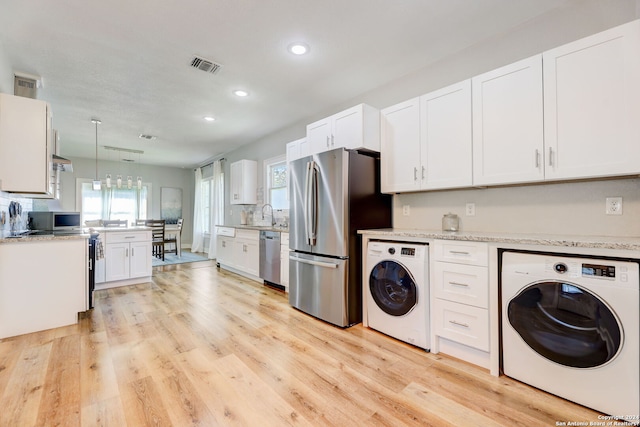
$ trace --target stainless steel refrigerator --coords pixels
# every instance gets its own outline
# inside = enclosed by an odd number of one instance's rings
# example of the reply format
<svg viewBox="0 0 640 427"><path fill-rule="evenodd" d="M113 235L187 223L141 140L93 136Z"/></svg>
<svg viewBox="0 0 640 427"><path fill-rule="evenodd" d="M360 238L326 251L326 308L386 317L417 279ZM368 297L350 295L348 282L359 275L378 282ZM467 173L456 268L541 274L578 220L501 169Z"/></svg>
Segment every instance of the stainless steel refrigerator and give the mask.
<svg viewBox="0 0 640 427"><path fill-rule="evenodd" d="M391 196L381 194L379 190L380 174L379 159L372 154L343 149L337 149L292 161L290 165L290 248L289 301L292 306L315 317L344 328L362 321L362 259L361 236L356 235L358 229L385 228L391 226Z"/></svg>

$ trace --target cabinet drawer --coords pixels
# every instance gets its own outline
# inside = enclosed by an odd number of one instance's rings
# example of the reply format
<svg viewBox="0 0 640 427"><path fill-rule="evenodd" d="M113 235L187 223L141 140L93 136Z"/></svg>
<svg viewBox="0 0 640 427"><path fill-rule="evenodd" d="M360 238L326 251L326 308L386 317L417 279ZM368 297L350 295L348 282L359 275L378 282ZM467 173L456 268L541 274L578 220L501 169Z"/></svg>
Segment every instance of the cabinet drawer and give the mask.
<svg viewBox="0 0 640 427"><path fill-rule="evenodd" d="M116 243L126 243L140 241L151 241L151 231L139 231L135 232L105 232L105 244Z"/></svg>
<svg viewBox="0 0 640 427"><path fill-rule="evenodd" d="M235 237L236 229L232 227L216 227L216 234L219 236Z"/></svg>
<svg viewBox="0 0 640 427"><path fill-rule="evenodd" d="M236 229L236 238L241 239L255 240L257 242L259 239L259 231L257 230L243 229Z"/></svg>
<svg viewBox="0 0 640 427"><path fill-rule="evenodd" d="M463 265L450 263L436 262L434 266L434 281L431 286L435 293L435 297L447 300L466 304L481 308L488 308L488 268L469 265Z"/></svg>
<svg viewBox="0 0 640 427"><path fill-rule="evenodd" d="M457 303L438 299L434 300L434 327L436 335L485 351L489 351L489 321L488 310Z"/></svg>
<svg viewBox="0 0 640 427"><path fill-rule="evenodd" d="M433 242L434 259L437 261L454 262L453 263L474 265L483 266L488 266L488 245L485 243L469 242L449 241L437 240Z"/></svg>

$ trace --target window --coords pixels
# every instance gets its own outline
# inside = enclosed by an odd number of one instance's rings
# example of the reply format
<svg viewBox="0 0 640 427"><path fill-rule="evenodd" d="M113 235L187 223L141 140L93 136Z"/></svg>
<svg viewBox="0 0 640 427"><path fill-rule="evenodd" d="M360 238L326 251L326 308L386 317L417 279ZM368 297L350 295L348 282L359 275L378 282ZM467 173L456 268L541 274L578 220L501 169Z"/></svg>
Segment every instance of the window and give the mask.
<svg viewBox="0 0 640 427"><path fill-rule="evenodd" d="M98 220L103 219L116 220L127 220L128 223L134 223L136 219L146 219L148 216L148 207L151 185L145 183L140 191L136 187L129 189L125 187L119 189L115 187L108 189L103 185L101 190L93 190L91 181L87 180L78 180L79 193L80 197L79 204L83 222L89 220Z"/></svg>
<svg viewBox="0 0 640 427"><path fill-rule="evenodd" d="M266 198L265 203L271 204L274 210L281 209L289 209L288 192L288 187L287 183L288 179L288 170L285 156L280 156L272 159L265 160L265 169L266 177L265 184L266 192L265 196Z"/></svg>

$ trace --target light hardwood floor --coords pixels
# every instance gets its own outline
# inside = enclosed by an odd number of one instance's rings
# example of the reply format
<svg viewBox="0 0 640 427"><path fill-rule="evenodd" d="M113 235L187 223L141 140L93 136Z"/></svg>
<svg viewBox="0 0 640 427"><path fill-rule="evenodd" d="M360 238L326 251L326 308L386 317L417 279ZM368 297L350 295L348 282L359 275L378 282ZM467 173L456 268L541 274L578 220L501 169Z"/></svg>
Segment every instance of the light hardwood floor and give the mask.
<svg viewBox="0 0 640 427"><path fill-rule="evenodd" d="M285 295L230 273L218 271L212 261L155 268L152 283L96 292L95 307L77 325L21 336L0 341L0 427L9 426L261 426L425 426L553 426L562 421L584 422L597 421L597 413L504 377L493 377L485 370L444 355L433 355L358 325L342 330L310 317L290 307Z"/></svg>

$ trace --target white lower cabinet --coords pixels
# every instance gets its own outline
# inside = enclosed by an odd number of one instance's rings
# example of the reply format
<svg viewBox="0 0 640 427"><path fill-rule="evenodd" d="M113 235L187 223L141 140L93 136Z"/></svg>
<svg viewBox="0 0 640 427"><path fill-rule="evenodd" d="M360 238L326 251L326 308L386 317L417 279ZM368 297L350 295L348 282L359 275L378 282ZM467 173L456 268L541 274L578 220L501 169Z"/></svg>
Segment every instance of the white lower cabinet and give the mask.
<svg viewBox="0 0 640 427"><path fill-rule="evenodd" d="M237 229L232 233L227 231L234 229L230 227L217 227L217 263L223 268L243 275L254 280L260 281L259 277L259 230Z"/></svg>
<svg viewBox="0 0 640 427"><path fill-rule="evenodd" d="M105 232L105 279L106 283L113 282L125 281L138 278L151 276L152 272L152 254L151 231L113 231L111 232Z"/></svg>
<svg viewBox="0 0 640 427"><path fill-rule="evenodd" d="M259 276L259 232L256 230L237 230L237 232L233 248L233 257L236 267L236 268L253 276Z"/></svg>
<svg viewBox="0 0 640 427"><path fill-rule="evenodd" d="M281 277L280 284L285 287L285 292L288 292L289 282L289 233L284 233L284 231L281 235L281 240L280 263L280 271Z"/></svg>
<svg viewBox="0 0 640 427"><path fill-rule="evenodd" d="M78 323L78 313L88 309L88 270L87 266L88 256L88 246L86 238L65 240L54 239L42 241L33 241L26 239L20 242L0 243L0 340L9 337Z"/></svg>
<svg viewBox="0 0 640 427"><path fill-rule="evenodd" d="M489 284L488 261L488 245L484 243L443 241L435 240L432 246L433 259L431 280L432 302L432 352L437 353L441 351L482 366L489 367L490 336L489 319Z"/></svg>

